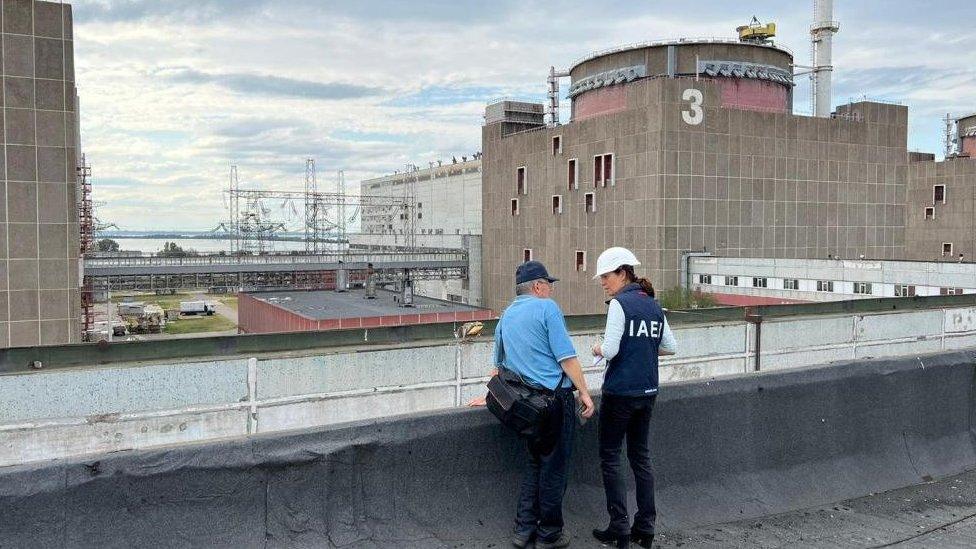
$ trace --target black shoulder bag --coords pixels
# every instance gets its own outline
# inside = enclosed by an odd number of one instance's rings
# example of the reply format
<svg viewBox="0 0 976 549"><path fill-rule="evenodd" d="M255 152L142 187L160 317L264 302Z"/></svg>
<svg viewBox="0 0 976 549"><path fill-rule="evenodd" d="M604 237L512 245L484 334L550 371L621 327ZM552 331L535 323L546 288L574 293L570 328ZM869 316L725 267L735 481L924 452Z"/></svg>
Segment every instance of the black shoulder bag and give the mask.
<svg viewBox="0 0 976 549"><path fill-rule="evenodd" d="M501 423L521 436L533 440L539 440L545 433L548 419L555 409L557 402L553 391L536 387L528 384L516 373L498 365L498 373L491 378L487 384L488 394L486 398L487 408L498 418ZM504 361L504 350L503 339L499 337L500 355ZM559 383L561 385L565 376L564 372Z"/></svg>

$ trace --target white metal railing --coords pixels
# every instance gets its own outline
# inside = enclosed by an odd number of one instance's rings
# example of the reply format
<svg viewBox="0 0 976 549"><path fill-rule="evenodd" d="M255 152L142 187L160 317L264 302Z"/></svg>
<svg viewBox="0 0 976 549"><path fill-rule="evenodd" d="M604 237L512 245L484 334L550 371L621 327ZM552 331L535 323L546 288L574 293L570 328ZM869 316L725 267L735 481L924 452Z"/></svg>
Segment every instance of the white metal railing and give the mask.
<svg viewBox="0 0 976 549"><path fill-rule="evenodd" d="M811 24L809 28L810 31L825 30L830 30L836 32L839 28L839 21L829 20L830 21L825 20L826 21L819 21Z"/></svg>

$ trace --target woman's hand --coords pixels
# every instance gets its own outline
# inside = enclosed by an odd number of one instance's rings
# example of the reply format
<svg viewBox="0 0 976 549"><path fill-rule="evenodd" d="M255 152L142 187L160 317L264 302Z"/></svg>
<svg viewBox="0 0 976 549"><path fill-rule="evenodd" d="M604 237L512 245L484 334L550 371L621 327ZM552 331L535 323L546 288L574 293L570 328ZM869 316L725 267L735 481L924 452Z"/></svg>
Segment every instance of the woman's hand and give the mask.
<svg viewBox="0 0 976 549"><path fill-rule="evenodd" d="M597 343L593 345L591 349L593 356L603 356L602 352L601 343Z"/></svg>

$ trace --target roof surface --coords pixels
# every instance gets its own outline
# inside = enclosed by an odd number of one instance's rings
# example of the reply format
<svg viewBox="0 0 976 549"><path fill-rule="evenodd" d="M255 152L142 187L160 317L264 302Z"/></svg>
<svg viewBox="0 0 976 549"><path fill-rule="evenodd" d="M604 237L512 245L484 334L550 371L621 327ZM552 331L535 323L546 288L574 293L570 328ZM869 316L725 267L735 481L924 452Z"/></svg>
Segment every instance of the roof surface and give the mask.
<svg viewBox="0 0 976 549"><path fill-rule="evenodd" d="M365 317L438 312L445 313L474 311L483 310L478 307L416 295L414 297L414 308L400 307L394 299L397 293L378 289L376 299L366 299L363 289L356 289L342 292L324 290L308 291L281 291L248 293L250 296L314 320L320 320Z"/></svg>

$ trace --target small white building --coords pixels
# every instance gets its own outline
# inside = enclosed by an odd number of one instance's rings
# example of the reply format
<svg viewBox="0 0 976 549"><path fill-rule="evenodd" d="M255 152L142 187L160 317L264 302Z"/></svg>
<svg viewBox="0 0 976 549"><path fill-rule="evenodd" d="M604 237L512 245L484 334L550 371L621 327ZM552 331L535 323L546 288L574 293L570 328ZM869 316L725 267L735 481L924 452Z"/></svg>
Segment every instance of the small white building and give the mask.
<svg viewBox="0 0 976 549"><path fill-rule="evenodd" d="M951 295L976 293L976 263L874 260L735 258L703 256L688 256L687 268L682 284L687 287L720 297L719 301L740 304L749 304L749 298L756 298L756 304L761 300L776 299L802 301L830 301L863 298ZM743 296L744 300L736 300L732 296ZM732 298L722 300L723 295Z"/></svg>

